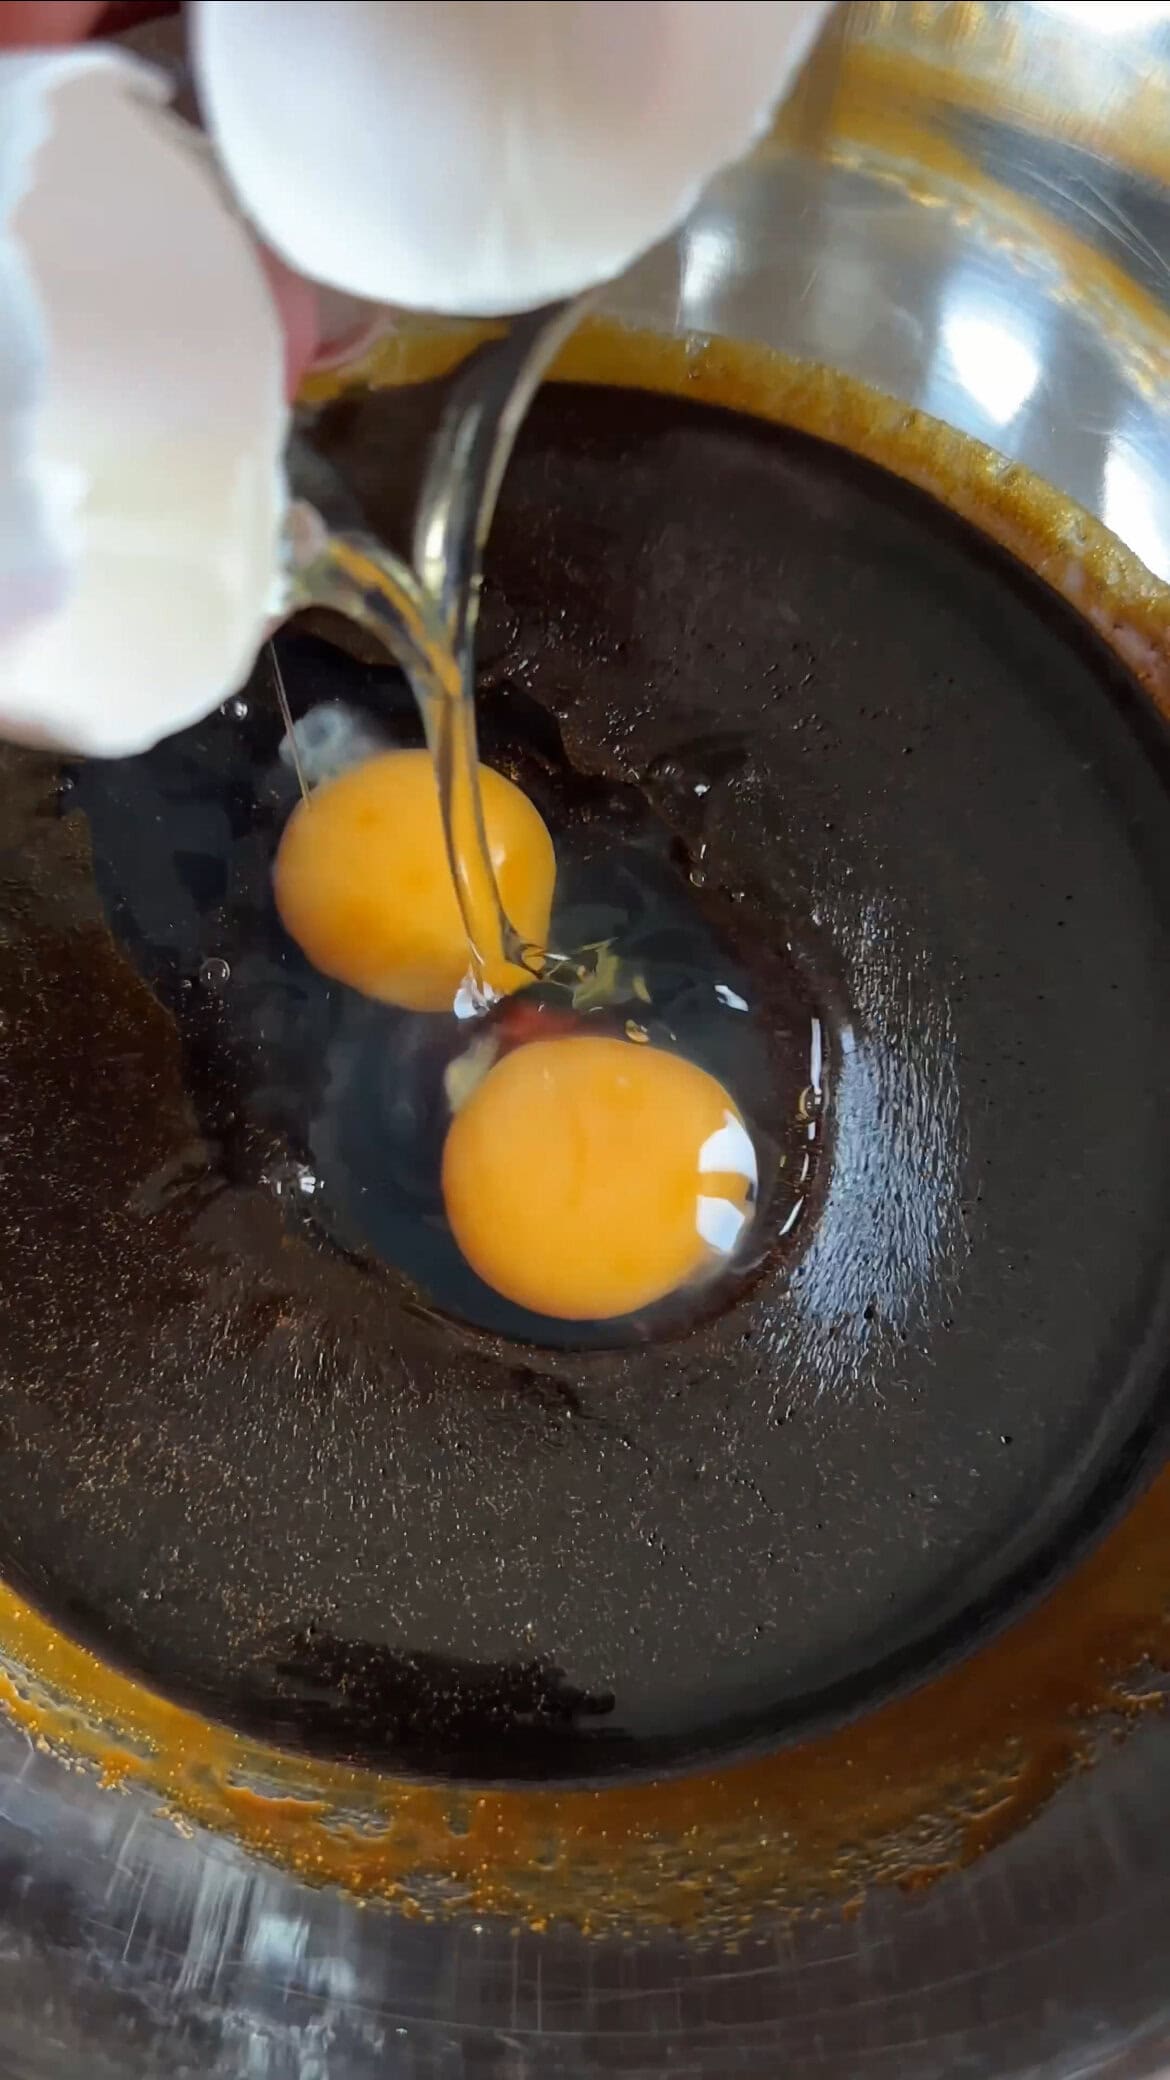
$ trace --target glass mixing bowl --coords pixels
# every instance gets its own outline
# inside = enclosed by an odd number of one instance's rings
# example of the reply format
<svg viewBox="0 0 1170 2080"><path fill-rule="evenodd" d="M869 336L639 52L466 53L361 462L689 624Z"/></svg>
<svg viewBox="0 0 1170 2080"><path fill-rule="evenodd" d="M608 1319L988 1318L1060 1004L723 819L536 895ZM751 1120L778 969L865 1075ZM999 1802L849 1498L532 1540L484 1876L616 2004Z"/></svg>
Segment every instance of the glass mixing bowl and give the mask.
<svg viewBox="0 0 1170 2080"><path fill-rule="evenodd" d="M546 1840L534 1824L532 1795L491 1791L368 1808L334 1779L325 1820L298 1804L310 1791L269 1771L261 1754L240 1755L218 1829L161 1811L147 1750L185 1737L181 1714L162 1707L111 1749L87 1710L58 1701L101 1689L82 1654L7 1628L0 1753L0 2068L24 2080L155 2080L164 2073L281 2080L623 2074L853 2076L1153 2076L1170 2057L1170 1849L1162 1821L1170 1791L1170 1740L1147 1668L1141 1722L1078 1769L1082 1671L1068 1666L1134 1613L1134 1638L1157 1638L1149 1588L1170 1554L1158 1482L1053 1599L941 1689L921 1692L912 1723L945 1778L947 1714L981 1696L1033 1783L984 1800L961 1842L948 1836L946 1802L919 1817L936 1882L868 1885L812 1915L777 1904L727 1946L674 1932L670 1904L703 1887L705 1869L772 1853L784 1816L749 1770L674 1781L666 1807L640 1791L640 1812L591 1790L543 1807ZM1111 573L1135 614L1110 630L1153 689L1161 683L1156 630L1170 568L1170 10L1132 5L937 5L913 3L841 7L766 145L711 190L678 240L650 256L607 300L610 314L650 332L763 342L788 358L843 373L889 401L881 453L937 490L936 450L912 415L944 423L990 450L972 510L1007 543L1012 464L1053 489L1046 575L1098 616L1108 613L1108 545L1085 580L1086 514L1095 516L1146 568L1122 560ZM514 1837L564 1870L604 1854L609 1809L614 1859L636 1838L644 1900L661 1872L664 1908L607 1935L515 1912L491 1871ZM321 1832L348 1819L359 1861L364 1828L398 1827L404 1912L360 1907L314 1879L331 1868ZM798 1780L807 1806L845 1804L847 1752L829 1747ZM105 1755L106 1782L73 1757ZM1122 1711L1120 1688L1097 1706Z"/></svg>

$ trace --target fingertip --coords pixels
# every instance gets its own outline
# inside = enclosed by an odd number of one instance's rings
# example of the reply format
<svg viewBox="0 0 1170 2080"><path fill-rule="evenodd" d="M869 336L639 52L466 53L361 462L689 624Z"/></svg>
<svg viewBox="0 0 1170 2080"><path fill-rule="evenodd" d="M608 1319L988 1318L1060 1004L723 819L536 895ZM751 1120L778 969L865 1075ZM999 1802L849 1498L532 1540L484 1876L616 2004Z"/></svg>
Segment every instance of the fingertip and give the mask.
<svg viewBox="0 0 1170 2080"><path fill-rule="evenodd" d="M88 35L104 11L103 0L0 0L0 47L12 48L69 44Z"/></svg>

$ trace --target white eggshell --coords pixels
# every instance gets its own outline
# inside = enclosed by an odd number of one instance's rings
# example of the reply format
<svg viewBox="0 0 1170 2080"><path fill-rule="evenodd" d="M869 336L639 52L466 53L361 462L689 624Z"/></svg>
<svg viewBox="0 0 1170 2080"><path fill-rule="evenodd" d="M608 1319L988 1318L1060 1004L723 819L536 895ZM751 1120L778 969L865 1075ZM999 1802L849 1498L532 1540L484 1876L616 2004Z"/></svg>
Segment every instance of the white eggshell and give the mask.
<svg viewBox="0 0 1170 2080"><path fill-rule="evenodd" d="M167 83L150 68L112 52L91 48L0 58L0 734L112 756L137 751L208 712L247 676L278 590L285 495L281 459L287 429L281 331L251 239L226 198L202 141L163 107Z"/></svg>
<svg viewBox="0 0 1170 2080"><path fill-rule="evenodd" d="M530 309L616 275L681 221L714 171L747 150L808 52L827 0L264 0L196 0L193 49L203 112L240 199L271 246L302 273L379 302L456 314L492 315Z"/></svg>

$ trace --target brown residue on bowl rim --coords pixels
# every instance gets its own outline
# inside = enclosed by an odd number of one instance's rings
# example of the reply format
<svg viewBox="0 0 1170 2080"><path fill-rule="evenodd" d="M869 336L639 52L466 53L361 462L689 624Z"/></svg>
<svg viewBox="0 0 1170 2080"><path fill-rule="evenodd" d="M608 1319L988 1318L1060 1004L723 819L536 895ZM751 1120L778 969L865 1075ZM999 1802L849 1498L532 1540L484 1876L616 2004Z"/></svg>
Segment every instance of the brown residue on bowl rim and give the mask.
<svg viewBox="0 0 1170 2080"><path fill-rule="evenodd" d="M1089 1557L1039 1605L974 1656L854 1724L765 1758L666 1781L591 1789L473 1789L430 1785L277 1751L167 1702L58 1632L10 1588L0 1585L0 1704L31 1738L98 1772L105 1785L138 1787L178 1819L226 1834L305 1877L416 1913L493 1912L537 1929L557 1919L594 1931L676 1926L703 1938L733 1938L758 1914L855 1901L870 1884L927 1884L1017 1829L1111 1729L1159 1702L1154 1671L1167 1662L1170 1603L1170 1471L1163 1472ZM795 365L755 344L661 339L598 320L584 326L559 361L556 377L661 390L755 414L841 444L932 493L1024 562L1090 620L1170 716L1170 592L1097 523L1023 469L914 410L821 368ZM361 371L366 382L419 381L455 364L476 335L416 329L381 342ZM175 1102L182 1100L177 1040L171 1050ZM315 381L317 399L341 387L337 375Z"/></svg>

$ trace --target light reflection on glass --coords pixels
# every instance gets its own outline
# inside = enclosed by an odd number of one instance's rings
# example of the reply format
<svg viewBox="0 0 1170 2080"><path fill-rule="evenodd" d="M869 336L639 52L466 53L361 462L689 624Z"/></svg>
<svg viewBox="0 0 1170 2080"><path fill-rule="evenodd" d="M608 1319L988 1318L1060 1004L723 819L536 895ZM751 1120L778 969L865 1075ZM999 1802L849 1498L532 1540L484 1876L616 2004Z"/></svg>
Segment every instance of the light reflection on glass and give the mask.
<svg viewBox="0 0 1170 2080"><path fill-rule="evenodd" d="M960 381L986 420L999 429L1009 425L1033 393L1040 378L1042 364L1031 327L1016 315L1004 312L993 315L969 307L966 300L944 314L941 326L941 345Z"/></svg>
<svg viewBox="0 0 1170 2080"><path fill-rule="evenodd" d="M1101 514L1106 525L1158 576L1170 579L1170 493L1161 474L1123 430L1112 437L1105 460L1102 479Z"/></svg>
<svg viewBox="0 0 1170 2080"><path fill-rule="evenodd" d="M681 285L681 302L684 321L692 325L703 316L705 305L720 292L735 269L735 249L725 230L711 223L700 223L693 228L685 239Z"/></svg>
<svg viewBox="0 0 1170 2080"><path fill-rule="evenodd" d="M1170 19L1170 0L1037 0L1040 10L1096 32L1113 35L1151 27Z"/></svg>

